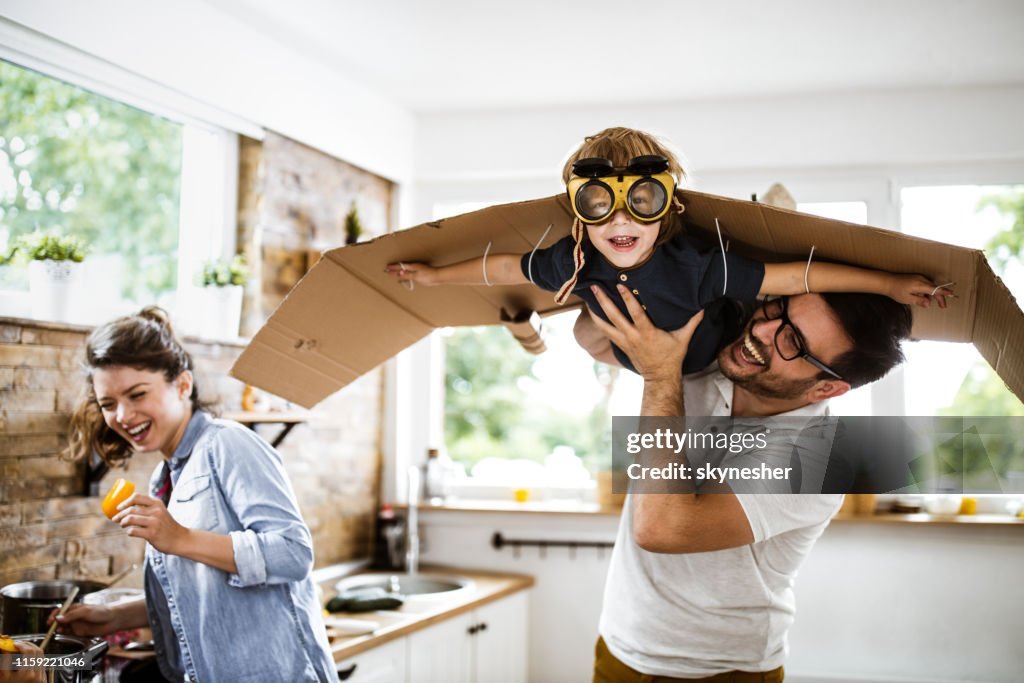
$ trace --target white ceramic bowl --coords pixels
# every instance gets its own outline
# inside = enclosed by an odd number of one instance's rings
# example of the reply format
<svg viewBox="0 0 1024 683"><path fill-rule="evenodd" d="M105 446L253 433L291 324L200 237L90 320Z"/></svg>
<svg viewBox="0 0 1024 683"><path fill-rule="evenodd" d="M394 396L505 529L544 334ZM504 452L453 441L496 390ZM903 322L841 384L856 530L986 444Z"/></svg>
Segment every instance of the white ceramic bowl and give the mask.
<svg viewBox="0 0 1024 683"><path fill-rule="evenodd" d="M958 494L936 494L934 495L927 495L923 497L922 505L925 512L936 515L953 515L959 512L962 502L963 496Z"/></svg>

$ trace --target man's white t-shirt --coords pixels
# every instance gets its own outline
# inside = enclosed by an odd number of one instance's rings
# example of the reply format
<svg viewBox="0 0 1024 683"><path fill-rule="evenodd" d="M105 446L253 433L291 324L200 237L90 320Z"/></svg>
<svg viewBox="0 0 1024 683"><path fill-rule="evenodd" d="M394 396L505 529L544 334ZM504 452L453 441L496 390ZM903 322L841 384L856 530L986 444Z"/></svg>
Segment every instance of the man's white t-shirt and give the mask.
<svg viewBox="0 0 1024 683"><path fill-rule="evenodd" d="M683 678L698 678L728 671L768 671L782 665L787 649L786 634L794 619L795 601L792 586L798 568L843 501L841 495L789 494L736 494L753 531L753 544L719 551L683 554L650 553L640 548L634 540L631 526L632 496L627 497L608 573L599 630L612 655L632 668L646 674ZM687 415L724 416L731 415L733 384L714 367L684 378L684 398ZM820 402L781 415L814 417L827 415L827 402Z"/></svg>

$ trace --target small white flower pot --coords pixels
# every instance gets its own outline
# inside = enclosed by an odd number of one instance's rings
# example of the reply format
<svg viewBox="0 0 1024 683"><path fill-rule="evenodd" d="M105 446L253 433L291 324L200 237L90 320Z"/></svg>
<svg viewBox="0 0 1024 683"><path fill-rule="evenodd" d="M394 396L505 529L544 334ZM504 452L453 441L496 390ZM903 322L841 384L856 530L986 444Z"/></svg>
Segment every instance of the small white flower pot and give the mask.
<svg viewBox="0 0 1024 683"><path fill-rule="evenodd" d="M36 260L29 263L29 283L32 317L41 320L70 323L79 322L84 267L82 263L71 261Z"/></svg>
<svg viewBox="0 0 1024 683"><path fill-rule="evenodd" d="M244 287L237 285L209 286L199 289L202 304L198 317L200 325L197 331L200 337L215 339L233 339L238 338Z"/></svg>

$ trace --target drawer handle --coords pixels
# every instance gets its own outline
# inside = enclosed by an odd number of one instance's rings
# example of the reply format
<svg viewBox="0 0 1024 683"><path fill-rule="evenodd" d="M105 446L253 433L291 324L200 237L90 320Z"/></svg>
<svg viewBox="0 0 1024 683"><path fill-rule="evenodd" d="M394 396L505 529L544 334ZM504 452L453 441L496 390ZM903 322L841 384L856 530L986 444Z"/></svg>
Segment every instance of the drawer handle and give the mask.
<svg viewBox="0 0 1024 683"><path fill-rule="evenodd" d="M337 671L339 681L344 681L349 679L355 672L357 667L357 663L353 663L351 666L346 669Z"/></svg>

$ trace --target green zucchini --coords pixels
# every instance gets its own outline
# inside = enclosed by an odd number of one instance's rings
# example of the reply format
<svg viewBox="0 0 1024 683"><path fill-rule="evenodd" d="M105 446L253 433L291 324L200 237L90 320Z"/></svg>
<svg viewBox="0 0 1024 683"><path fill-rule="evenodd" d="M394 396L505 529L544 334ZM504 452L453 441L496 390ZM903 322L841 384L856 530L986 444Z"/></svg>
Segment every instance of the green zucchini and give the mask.
<svg viewBox="0 0 1024 683"><path fill-rule="evenodd" d="M403 600L400 595L391 593L379 588L370 589L355 589L338 595L330 599L325 607L329 613L346 612L352 613L380 610L389 610L396 609L402 606Z"/></svg>

